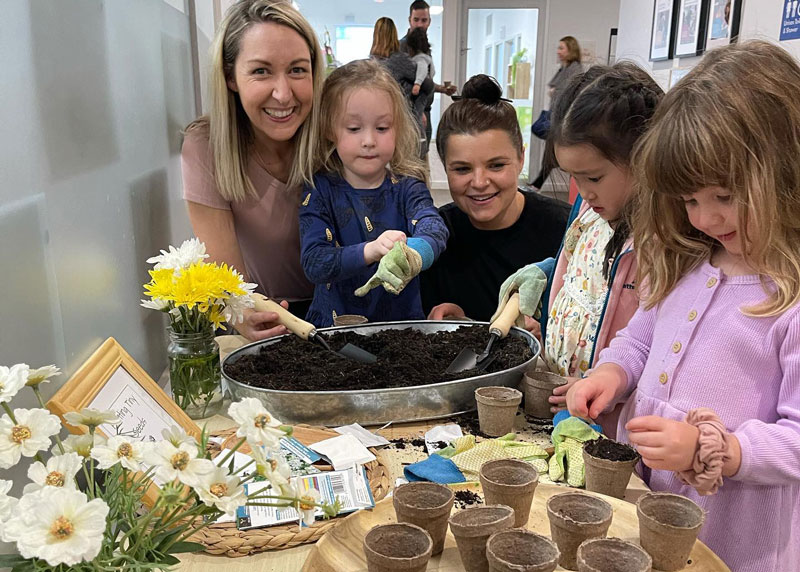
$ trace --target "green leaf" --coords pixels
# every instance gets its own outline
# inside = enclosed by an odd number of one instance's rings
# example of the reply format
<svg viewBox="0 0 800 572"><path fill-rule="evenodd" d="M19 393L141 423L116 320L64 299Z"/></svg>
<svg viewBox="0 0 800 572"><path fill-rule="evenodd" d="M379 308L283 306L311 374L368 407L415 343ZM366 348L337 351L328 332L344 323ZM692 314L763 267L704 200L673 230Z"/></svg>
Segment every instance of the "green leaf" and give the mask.
<svg viewBox="0 0 800 572"><path fill-rule="evenodd" d="M168 554L163 556L160 560L158 564L161 565L172 566L180 564L180 560L173 556Z"/></svg>
<svg viewBox="0 0 800 572"><path fill-rule="evenodd" d="M10 567L23 562L27 562L28 561L18 554L0 554L0 567Z"/></svg>
<svg viewBox="0 0 800 572"><path fill-rule="evenodd" d="M169 554L184 553L190 552L188 553L198 552L204 550L205 546L203 544L192 542L184 541L182 542L178 542L170 547L167 552Z"/></svg>

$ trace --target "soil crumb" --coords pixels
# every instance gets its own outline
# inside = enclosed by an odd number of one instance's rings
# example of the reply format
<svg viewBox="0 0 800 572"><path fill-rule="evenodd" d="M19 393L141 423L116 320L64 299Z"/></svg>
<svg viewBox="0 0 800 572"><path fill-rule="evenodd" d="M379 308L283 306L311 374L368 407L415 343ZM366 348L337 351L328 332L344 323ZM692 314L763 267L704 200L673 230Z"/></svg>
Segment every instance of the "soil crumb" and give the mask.
<svg viewBox="0 0 800 572"><path fill-rule="evenodd" d="M462 490L454 492L456 508L464 509L474 505L483 504L483 501L479 495L474 492L466 490Z"/></svg>
<svg viewBox="0 0 800 572"><path fill-rule="evenodd" d="M495 343L493 350L494 360L484 372L474 369L446 375L445 370L462 349L471 348L481 353L489 339L486 326L463 326L454 331L428 334L410 328L402 330L384 330L368 336L350 332L337 332L325 337L332 349L338 352L346 343L351 343L377 356L377 363L363 364L327 351L317 344L290 335L274 343L263 345L257 354L242 355L233 362L225 362L225 375L239 382L255 387L276 390L303 391L331 391L377 389L396 387L410 387L468 378L504 370L521 364L532 357L526 340L512 335Z"/></svg>
<svg viewBox="0 0 800 572"><path fill-rule="evenodd" d="M635 449L628 445L606 438L600 438L594 440L588 441L584 444L584 448L589 455L595 457L613 461L630 461L636 458L638 454Z"/></svg>

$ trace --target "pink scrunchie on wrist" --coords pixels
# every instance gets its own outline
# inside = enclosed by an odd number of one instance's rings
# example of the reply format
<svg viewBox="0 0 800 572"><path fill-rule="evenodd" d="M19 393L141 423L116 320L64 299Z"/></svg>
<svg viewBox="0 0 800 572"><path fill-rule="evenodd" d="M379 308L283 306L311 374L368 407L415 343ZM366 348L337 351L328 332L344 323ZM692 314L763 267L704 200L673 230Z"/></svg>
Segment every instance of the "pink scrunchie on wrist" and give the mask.
<svg viewBox="0 0 800 572"><path fill-rule="evenodd" d="M698 448L694 457L691 469L684 471L676 471L677 475L681 481L695 488L700 495L714 495L723 483L722 471L724 463L730 459L730 448L729 435L726 428L714 411L708 408L700 408L689 411L684 421L699 428Z"/></svg>

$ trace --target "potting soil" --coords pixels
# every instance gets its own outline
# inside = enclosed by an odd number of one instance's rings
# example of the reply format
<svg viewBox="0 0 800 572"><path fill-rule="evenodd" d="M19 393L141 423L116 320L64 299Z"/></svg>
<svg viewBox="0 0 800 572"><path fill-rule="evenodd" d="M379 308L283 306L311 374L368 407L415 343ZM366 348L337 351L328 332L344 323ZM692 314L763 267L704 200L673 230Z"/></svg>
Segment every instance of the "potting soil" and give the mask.
<svg viewBox="0 0 800 572"><path fill-rule="evenodd" d="M489 339L488 328L484 326L464 326L451 332L424 333L413 329L385 330L366 336L350 332L337 332L326 338L332 349L338 351L348 342L378 356L375 364L363 364L326 351L316 344L291 335L273 344L263 345L257 354L242 355L234 363L225 363L225 372L230 378L254 387L276 390L303 391L329 391L379 389L395 387L409 387L467 378L501 371L523 363L531 357L531 351L523 339L510 336L495 343L491 354L496 357L484 372L476 368L453 374L445 374L446 368L463 348L471 348L481 354Z"/></svg>
<svg viewBox="0 0 800 572"><path fill-rule="evenodd" d="M614 461L631 461L637 457L637 452L631 446L606 438L600 438L591 441L587 441L584 447L587 453L594 457Z"/></svg>

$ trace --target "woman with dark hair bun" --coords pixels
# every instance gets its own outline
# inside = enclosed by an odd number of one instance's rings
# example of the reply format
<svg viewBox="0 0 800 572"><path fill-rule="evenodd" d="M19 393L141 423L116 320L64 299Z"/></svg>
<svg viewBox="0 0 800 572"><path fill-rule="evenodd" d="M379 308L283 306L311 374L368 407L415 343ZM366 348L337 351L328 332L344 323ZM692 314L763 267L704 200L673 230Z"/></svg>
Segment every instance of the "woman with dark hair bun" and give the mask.
<svg viewBox="0 0 800 572"><path fill-rule="evenodd" d="M437 149L445 169L453 202L440 208L440 212L450 232L446 250L432 267L421 275L423 305L431 320L466 316L479 320L488 320L494 311L502 281L517 268L555 255L566 226L569 206L554 199L518 189L518 180L523 164L523 143L515 108L502 97L502 90L494 79L485 75L476 75L464 85L461 96L444 113L438 128Z"/></svg>

